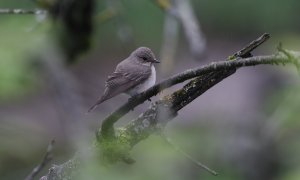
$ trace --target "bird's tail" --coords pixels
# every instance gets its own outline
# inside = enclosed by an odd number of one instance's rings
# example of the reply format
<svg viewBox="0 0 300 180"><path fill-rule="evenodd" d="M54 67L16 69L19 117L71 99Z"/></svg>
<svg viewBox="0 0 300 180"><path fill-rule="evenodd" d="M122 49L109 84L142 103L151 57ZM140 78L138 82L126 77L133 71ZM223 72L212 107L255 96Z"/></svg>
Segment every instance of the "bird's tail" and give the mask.
<svg viewBox="0 0 300 180"><path fill-rule="evenodd" d="M104 98L100 98L97 102L88 109L87 113L89 113L93 111L93 110L97 108L98 105L102 103L105 99Z"/></svg>

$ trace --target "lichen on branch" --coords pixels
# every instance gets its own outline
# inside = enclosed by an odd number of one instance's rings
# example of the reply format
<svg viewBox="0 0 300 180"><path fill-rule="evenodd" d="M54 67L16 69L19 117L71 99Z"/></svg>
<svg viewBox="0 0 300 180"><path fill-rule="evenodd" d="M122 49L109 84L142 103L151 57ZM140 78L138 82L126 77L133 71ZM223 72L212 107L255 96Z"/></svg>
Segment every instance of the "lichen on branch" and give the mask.
<svg viewBox="0 0 300 180"><path fill-rule="evenodd" d="M97 135L96 147L103 163L114 163L120 161L130 163L134 162L129 155L130 151L136 144L150 136L150 135L161 131L164 126L177 115L178 112L183 108L212 87L236 72L239 68L266 64L269 65L291 64L298 65L300 57L298 53L287 51L289 55L282 53L278 53L267 56L240 57L238 56L231 60L219 61L193 69L187 70L171 77L159 83L148 90L134 97L109 116L103 121L101 129L98 130ZM170 94L151 104L149 108L137 118L121 128L114 129L114 123L131 110L151 97L163 90L173 85L186 81L186 80L190 80L184 87ZM58 167L62 168L57 172L56 177L67 172L64 169L64 163ZM78 166L74 166L74 169L67 168L68 172L72 172L77 171ZM249 52L244 52L246 55L251 52L254 48L249 48ZM50 171L47 176L49 178Z"/></svg>

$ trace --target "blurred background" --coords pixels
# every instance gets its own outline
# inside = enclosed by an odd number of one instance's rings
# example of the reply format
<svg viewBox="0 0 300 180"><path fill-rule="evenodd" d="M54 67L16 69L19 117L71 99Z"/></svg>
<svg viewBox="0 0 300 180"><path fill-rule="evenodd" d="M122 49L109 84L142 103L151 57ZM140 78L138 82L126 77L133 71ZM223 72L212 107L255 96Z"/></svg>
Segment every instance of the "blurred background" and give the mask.
<svg viewBox="0 0 300 180"><path fill-rule="evenodd" d="M128 96L120 95L102 104L92 113L86 114L87 110L103 92L105 79L114 69L118 62L125 58L136 48L140 46L150 47L162 63L157 65L158 81L185 70L215 61L224 60L228 57L265 32L271 33L271 39L254 51L254 55L259 55L276 53L276 47L281 41L285 49L300 50L300 32L299 13L300 1L296 0L281 1L277 0L230 0L224 1L202 0L134 0L72 1L80 3L74 4L69 0L64 0L57 9L55 0L21 0L0 0L0 9L31 9L44 8L50 13L35 15L0 14L0 179L24 179L41 160L51 139L56 139L53 164L60 164L72 157L80 144L76 143L71 133L82 131L86 138L85 145L92 145L95 131L100 125L102 119L126 101ZM109 170L99 168L96 162L86 169L85 179L164 179L254 180L300 180L300 111L300 80L295 68L288 66L258 66L241 69L236 73L215 86L179 112L178 116L166 126L166 134L178 146L197 160L217 171L220 175L215 177L202 170L165 143L159 136L154 135L135 146L131 155L137 162L131 166L119 164ZM151 103L146 102L123 118L117 125L122 126L142 113ZM154 100L179 88L184 84L180 84L165 91ZM40 175L46 174L50 163Z"/></svg>

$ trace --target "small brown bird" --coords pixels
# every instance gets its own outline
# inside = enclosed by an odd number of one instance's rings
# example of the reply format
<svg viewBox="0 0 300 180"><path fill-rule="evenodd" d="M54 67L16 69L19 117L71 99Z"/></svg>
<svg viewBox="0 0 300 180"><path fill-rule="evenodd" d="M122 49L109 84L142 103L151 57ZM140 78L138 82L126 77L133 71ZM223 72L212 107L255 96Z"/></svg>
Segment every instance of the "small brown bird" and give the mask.
<svg viewBox="0 0 300 180"><path fill-rule="evenodd" d="M146 90L154 85L156 80L156 72L155 68L153 64L159 62L155 57L154 53L149 48L145 47L140 47L132 52L129 57L124 60L118 64L115 70L112 75L110 75L106 81L105 86L105 90L103 94L100 98L88 111L89 112L95 109L98 105L107 100L121 93L125 93L133 96L142 92Z"/></svg>

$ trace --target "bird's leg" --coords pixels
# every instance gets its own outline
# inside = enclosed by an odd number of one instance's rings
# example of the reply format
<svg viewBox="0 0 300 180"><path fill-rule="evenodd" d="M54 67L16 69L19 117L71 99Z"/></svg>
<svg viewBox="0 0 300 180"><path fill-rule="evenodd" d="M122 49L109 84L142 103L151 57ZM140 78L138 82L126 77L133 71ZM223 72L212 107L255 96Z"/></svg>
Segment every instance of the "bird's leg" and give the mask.
<svg viewBox="0 0 300 180"><path fill-rule="evenodd" d="M129 103L132 103L134 100L134 96L130 96L128 100ZM134 107L130 109L132 110L131 111L135 110L134 109Z"/></svg>
<svg viewBox="0 0 300 180"><path fill-rule="evenodd" d="M132 102L134 100L133 96L131 96L128 98L128 102Z"/></svg>

